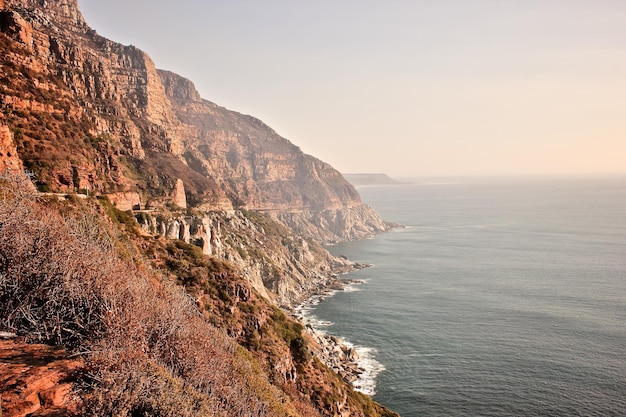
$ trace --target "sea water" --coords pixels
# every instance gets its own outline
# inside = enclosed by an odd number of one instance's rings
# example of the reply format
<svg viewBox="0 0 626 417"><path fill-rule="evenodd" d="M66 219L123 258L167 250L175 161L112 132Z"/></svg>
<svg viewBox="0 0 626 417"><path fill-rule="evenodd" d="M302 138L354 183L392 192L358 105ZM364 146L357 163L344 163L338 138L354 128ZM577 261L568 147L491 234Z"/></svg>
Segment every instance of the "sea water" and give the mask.
<svg viewBox="0 0 626 417"><path fill-rule="evenodd" d="M360 389L404 416L626 416L626 178L555 178L541 179L416 181L405 185L363 187L359 189L364 201L374 207L385 219L406 226L370 240L345 243L328 248L335 254L375 265L347 276L365 282L324 300L307 313L327 331L358 347L368 371L358 383Z"/></svg>

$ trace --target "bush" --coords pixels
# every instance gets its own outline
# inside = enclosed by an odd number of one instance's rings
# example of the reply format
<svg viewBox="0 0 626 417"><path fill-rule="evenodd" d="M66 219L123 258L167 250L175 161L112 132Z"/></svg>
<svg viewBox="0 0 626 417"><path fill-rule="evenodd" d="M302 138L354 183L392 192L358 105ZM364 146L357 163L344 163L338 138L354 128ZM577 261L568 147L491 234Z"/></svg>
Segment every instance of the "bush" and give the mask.
<svg viewBox="0 0 626 417"><path fill-rule="evenodd" d="M114 233L86 207L68 207L65 217L51 207L37 203L34 189L27 179L4 176L0 181L0 326L33 341L64 345L74 352L85 354L89 369L81 393L86 405L85 415L152 416L294 416L288 401L280 397L258 365L221 331L205 321L193 302L180 287L145 268L121 260L115 250Z"/></svg>
<svg viewBox="0 0 626 417"><path fill-rule="evenodd" d="M98 196L97 199L100 203L108 217L115 223L119 225L125 225L131 228L134 228L138 225L135 219L130 213L122 211L118 209L114 206L106 196Z"/></svg>

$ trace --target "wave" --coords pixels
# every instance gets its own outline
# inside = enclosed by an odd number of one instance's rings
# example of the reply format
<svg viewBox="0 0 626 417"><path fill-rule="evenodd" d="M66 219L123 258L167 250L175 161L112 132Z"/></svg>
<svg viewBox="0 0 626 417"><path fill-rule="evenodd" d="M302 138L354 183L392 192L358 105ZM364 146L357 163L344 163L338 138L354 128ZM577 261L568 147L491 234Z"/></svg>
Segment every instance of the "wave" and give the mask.
<svg viewBox="0 0 626 417"><path fill-rule="evenodd" d="M333 326L333 322L326 320L321 320L314 315L315 307L328 298L333 296L338 292L352 292L361 291L359 286L368 281L360 280L346 280L334 285L332 289L325 290L322 294L314 295L302 304L295 308L296 317L301 320L320 344L323 350L334 351L336 346L340 346L343 351L355 351L357 354L344 360L347 369L356 363L358 370L355 377L349 382L355 390L369 396L374 396L376 392L376 384L377 376L386 368L376 360L377 349L356 345L346 340L328 334L327 328ZM321 357L322 362L327 358ZM332 368L330 363L325 364Z"/></svg>
<svg viewBox="0 0 626 417"><path fill-rule="evenodd" d="M375 357L376 357L377 350L373 348L360 346L354 346L347 342L344 343L349 346L353 347L357 352L359 356L357 363L359 367L363 372L356 381L352 383L354 389L366 395L373 396L376 394L376 381L379 374L386 369L383 364L377 361Z"/></svg>

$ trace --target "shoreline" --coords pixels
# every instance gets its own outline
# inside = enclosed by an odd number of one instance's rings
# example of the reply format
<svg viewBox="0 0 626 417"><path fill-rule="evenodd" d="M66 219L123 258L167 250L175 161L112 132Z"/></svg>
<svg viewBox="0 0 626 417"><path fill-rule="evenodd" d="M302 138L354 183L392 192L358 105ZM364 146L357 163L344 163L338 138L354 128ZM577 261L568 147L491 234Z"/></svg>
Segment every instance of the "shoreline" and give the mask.
<svg viewBox="0 0 626 417"><path fill-rule="evenodd" d="M319 327L332 326L333 322L319 322L307 314L323 301L341 291L357 291L354 286L363 284L367 281L356 279L341 279L337 278L317 293L312 295L293 309L292 314L304 327L307 332L315 342L313 352L323 363L340 376L357 391L370 396L375 395L376 381L377 375L386 368L372 357L375 350L366 347L356 346L349 342L343 340L338 336L327 333ZM365 266L361 265L361 269L372 265Z"/></svg>

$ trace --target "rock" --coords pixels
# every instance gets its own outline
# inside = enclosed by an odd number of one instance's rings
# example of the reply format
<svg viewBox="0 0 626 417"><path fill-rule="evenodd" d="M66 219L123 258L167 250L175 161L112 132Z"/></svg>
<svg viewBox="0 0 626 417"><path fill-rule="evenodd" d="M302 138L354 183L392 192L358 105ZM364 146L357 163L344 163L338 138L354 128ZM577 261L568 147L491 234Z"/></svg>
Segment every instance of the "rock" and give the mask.
<svg viewBox="0 0 626 417"><path fill-rule="evenodd" d="M141 207L141 199L140 195L136 192L120 192L116 193L112 193L106 194L112 204L118 209L122 211L127 211L139 208Z"/></svg>
<svg viewBox="0 0 626 417"><path fill-rule="evenodd" d="M383 221L378 214L370 206L360 203L337 208L330 208L319 210L305 210L275 213L276 218L291 228L306 236L313 238L318 241L328 243L334 243L340 241L364 239L369 238L379 233L390 230L395 226Z"/></svg>
<svg viewBox="0 0 626 417"><path fill-rule="evenodd" d="M84 365L82 361L70 358L65 349L44 345L31 345L17 341L0 340L0 393L2 400L2 417L42 416L65 415L72 410L77 411L80 402L72 393L73 385L79 375Z"/></svg>
<svg viewBox="0 0 626 417"><path fill-rule="evenodd" d="M23 161L46 168L38 170L38 182L60 192L71 192L80 185L102 193L125 191L119 198L118 207L123 210L135 207L137 192L151 196L156 207L172 202L182 208L192 207L204 210L226 210L234 208L266 211L305 237L322 242L366 238L389 228L372 209L363 204L356 190L333 167L303 152L258 119L226 109L201 98L191 81L170 72L157 70L149 55L135 47L121 45L100 36L86 25L75 0L43 3L39 0L6 0L2 29L19 43L30 42L35 53L27 53L20 47L10 45L2 56L2 66L12 81L0 94L0 99L16 125L29 125L33 119L42 120L41 126L32 126L15 141ZM298 256L308 255L306 247Z"/></svg>
<svg viewBox="0 0 626 417"><path fill-rule="evenodd" d="M359 355L355 348L349 348L346 353L348 359L355 362L359 359Z"/></svg>
<svg viewBox="0 0 626 417"><path fill-rule="evenodd" d="M173 204L181 208L187 208L187 204L184 185L183 180L177 179L174 189L172 197Z"/></svg>
<svg viewBox="0 0 626 417"><path fill-rule="evenodd" d="M3 173L7 171L15 173L19 173L23 172L23 167L22 162L18 156L16 144L15 144L13 135L8 126L4 125L0 125L0 173Z"/></svg>
<svg viewBox="0 0 626 417"><path fill-rule="evenodd" d="M22 43L30 46L33 42L33 30L31 25L18 13L14 11L2 11L0 14L0 31L7 34Z"/></svg>

